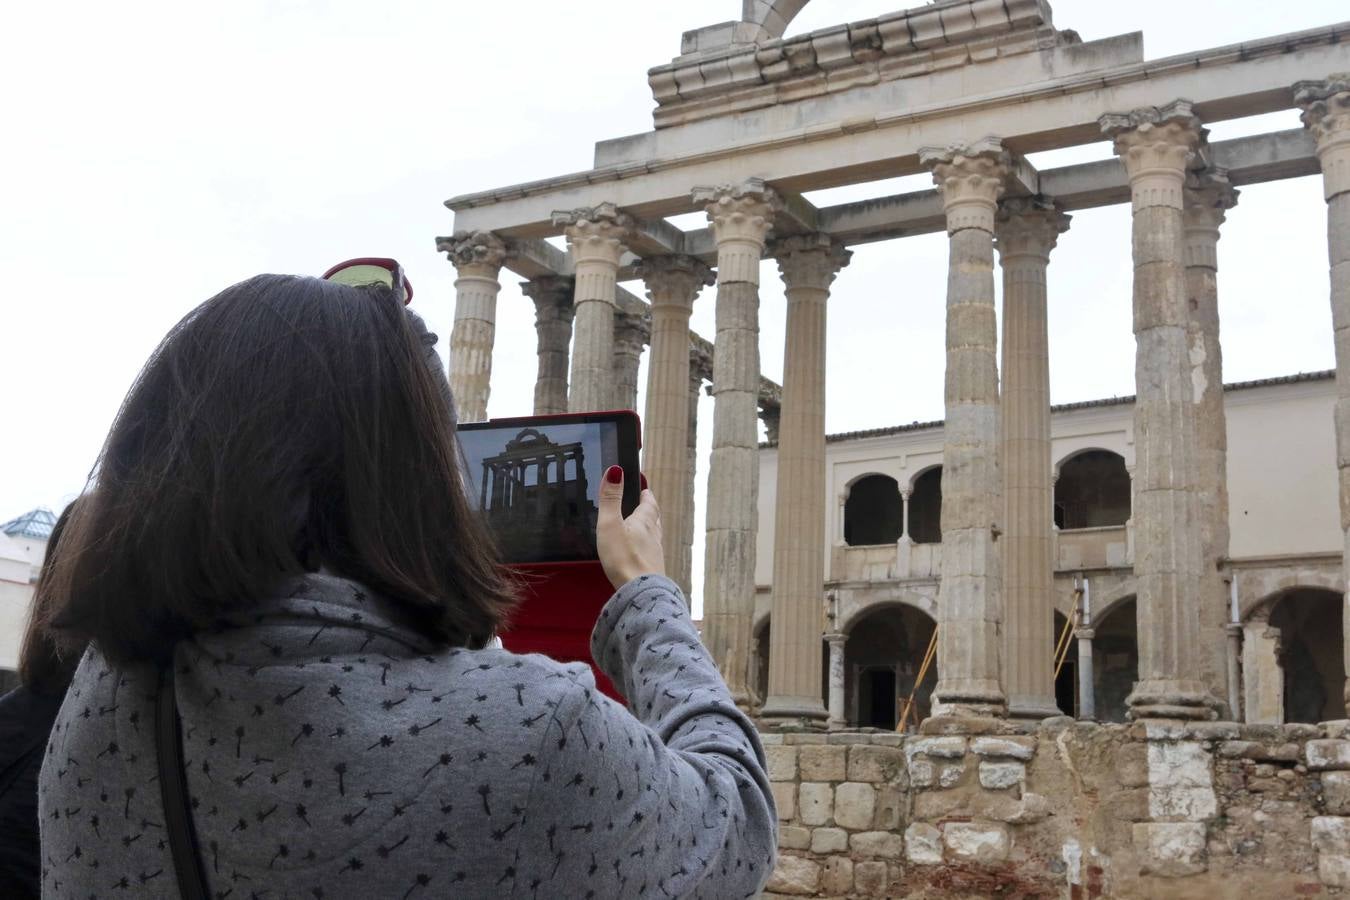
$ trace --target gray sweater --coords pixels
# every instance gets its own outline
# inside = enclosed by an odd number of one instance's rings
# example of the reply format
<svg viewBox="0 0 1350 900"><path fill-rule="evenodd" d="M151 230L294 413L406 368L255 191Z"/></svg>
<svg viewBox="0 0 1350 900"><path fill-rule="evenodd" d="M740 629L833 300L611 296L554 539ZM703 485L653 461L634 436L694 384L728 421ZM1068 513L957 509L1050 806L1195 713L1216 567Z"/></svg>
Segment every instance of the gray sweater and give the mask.
<svg viewBox="0 0 1350 900"><path fill-rule="evenodd" d="M630 701L631 713L596 690L589 667L492 649L473 651L433 646L399 621L398 609L353 582L318 574L297 580L232 628L200 635L176 648L177 692L195 823L212 896L284 898L560 897L591 898L742 897L755 894L768 878L775 858L775 813L756 730L735 706L689 620L682 595L668 579L648 575L626 585L607 603L591 637L594 658ZM114 670L92 649L83 661L52 732L39 787L44 897L173 897L176 887L157 780L152 701L156 676L147 668Z"/></svg>

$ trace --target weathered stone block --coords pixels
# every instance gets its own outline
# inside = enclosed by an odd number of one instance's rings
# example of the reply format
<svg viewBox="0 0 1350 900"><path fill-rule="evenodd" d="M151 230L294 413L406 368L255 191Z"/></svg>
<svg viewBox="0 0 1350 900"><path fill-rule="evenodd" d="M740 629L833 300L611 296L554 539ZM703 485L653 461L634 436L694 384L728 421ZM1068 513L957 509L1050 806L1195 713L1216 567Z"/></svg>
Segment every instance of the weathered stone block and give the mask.
<svg viewBox="0 0 1350 900"><path fill-rule="evenodd" d="M810 848L812 841L812 830L806 827L791 825L781 825L779 829L779 849L805 850Z"/></svg>
<svg viewBox="0 0 1350 900"><path fill-rule="evenodd" d="M1212 741L1237 739L1241 730L1236 722L1191 722L1186 727L1186 734L1188 738L1196 740L1208 740Z"/></svg>
<svg viewBox="0 0 1350 900"><path fill-rule="evenodd" d="M982 787L992 790L1001 790L1011 788L1021 784L1025 779L1026 773L1025 764L1018 762L994 762L982 761L979 766L979 779Z"/></svg>
<svg viewBox="0 0 1350 900"><path fill-rule="evenodd" d="M1311 824L1311 838L1314 848L1320 853L1350 855L1350 818L1331 816L1319 816L1313 818Z"/></svg>
<svg viewBox="0 0 1350 900"><path fill-rule="evenodd" d="M1350 719L1342 719L1340 720L1332 720L1322 723L1323 729L1327 738L1334 739L1342 739L1350 737Z"/></svg>
<svg viewBox="0 0 1350 900"><path fill-rule="evenodd" d="M806 858L780 853L774 871L766 886L768 891L792 895L815 895L819 891L821 879L821 868L819 864Z"/></svg>
<svg viewBox="0 0 1350 900"><path fill-rule="evenodd" d="M925 755L931 757L958 759L964 756L967 744L964 738L956 736L942 736L940 737L925 737L913 739L907 742L904 747L906 755L911 760L918 755Z"/></svg>
<svg viewBox="0 0 1350 900"><path fill-rule="evenodd" d="M966 822L948 822L943 826L942 833L945 846L954 858L984 864L993 864L1007 860L1010 845L1007 827L1001 824Z"/></svg>
<svg viewBox="0 0 1350 900"><path fill-rule="evenodd" d="M1308 768L1315 771L1326 770L1343 770L1350 769L1350 740L1340 740L1325 739L1308 741L1305 747L1305 758Z"/></svg>
<svg viewBox="0 0 1350 900"><path fill-rule="evenodd" d="M893 830L899 827L907 808L907 797L903 789L883 785L877 787L876 804L872 828L882 830Z"/></svg>
<svg viewBox="0 0 1350 900"><path fill-rule="evenodd" d="M765 747L768 774L771 781L779 782L796 780L798 776L797 757L798 751L796 747L782 745L774 746L770 745Z"/></svg>
<svg viewBox="0 0 1350 900"><path fill-rule="evenodd" d="M912 788L930 788L937 782L937 769L932 763L925 760L911 759L908 766L910 783Z"/></svg>
<svg viewBox="0 0 1350 900"><path fill-rule="evenodd" d="M1350 772L1328 771L1323 774L1321 778L1322 788L1326 811L1330 814L1337 816L1345 816L1350 815Z"/></svg>
<svg viewBox="0 0 1350 900"><path fill-rule="evenodd" d="M964 763L951 763L939 767L938 776L938 786L945 789L955 787L960 781L965 769Z"/></svg>
<svg viewBox="0 0 1350 900"><path fill-rule="evenodd" d="M825 825L829 822L833 812L834 789L828 783L802 782L798 789L798 817L803 824L813 826Z"/></svg>
<svg viewBox="0 0 1350 900"><path fill-rule="evenodd" d="M934 865L943 862L942 837L937 828L927 823L917 822L912 824L906 829L905 837L906 858L912 863L919 865Z"/></svg>
<svg viewBox="0 0 1350 900"><path fill-rule="evenodd" d="M847 747L834 745L808 745L797 748L800 777L803 781L843 781L846 777L846 767Z"/></svg>
<svg viewBox="0 0 1350 900"><path fill-rule="evenodd" d="M1213 776L1211 770L1211 755L1200 743L1192 741L1166 742L1151 741L1147 746L1149 777L1149 805L1150 817L1156 819L1183 819L1195 821L1217 815L1217 798L1213 789Z"/></svg>
<svg viewBox="0 0 1350 900"><path fill-rule="evenodd" d="M906 774L905 755L899 748L880 746L855 746L849 750L847 769L847 780L858 782L871 782L876 783L902 781Z"/></svg>
<svg viewBox="0 0 1350 900"><path fill-rule="evenodd" d="M842 856L834 856L824 862L820 885L821 892L828 896L838 896L852 893L854 885L854 863L850 858Z"/></svg>
<svg viewBox="0 0 1350 900"><path fill-rule="evenodd" d="M790 821L794 819L796 814L797 784L790 782L775 782L770 785L777 811L779 821Z"/></svg>
<svg viewBox="0 0 1350 900"><path fill-rule="evenodd" d="M1325 885L1340 887L1350 887L1350 856L1324 853L1318 855L1318 876Z"/></svg>
<svg viewBox="0 0 1350 900"><path fill-rule="evenodd" d="M849 837L849 846L853 852L861 855L891 859L901 857L904 850L904 842L900 835L892 832L872 831L856 833Z"/></svg>
<svg viewBox="0 0 1350 900"><path fill-rule="evenodd" d="M842 852L848 848L849 834L841 828L831 827L816 828L811 834L810 845L811 852L821 855Z"/></svg>
<svg viewBox="0 0 1350 900"><path fill-rule="evenodd" d="M872 785L863 783L845 782L836 787L834 801L834 819L838 825L854 830L864 830L871 827L875 811L876 792Z"/></svg>
<svg viewBox="0 0 1350 900"><path fill-rule="evenodd" d="M1035 737L1007 736L1005 737L977 737L972 741L971 748L974 753L982 756L1007 757L1028 762L1034 757L1037 744Z"/></svg>
<svg viewBox="0 0 1350 900"><path fill-rule="evenodd" d="M884 897L889 887L887 863L880 861L868 861L854 864L854 881L856 894L865 897Z"/></svg>
<svg viewBox="0 0 1350 900"><path fill-rule="evenodd" d="M1206 854L1206 827L1203 823L1193 822L1156 823L1136 823L1133 827L1133 841L1142 859L1142 871L1166 877L1178 877L1203 873L1207 867Z"/></svg>

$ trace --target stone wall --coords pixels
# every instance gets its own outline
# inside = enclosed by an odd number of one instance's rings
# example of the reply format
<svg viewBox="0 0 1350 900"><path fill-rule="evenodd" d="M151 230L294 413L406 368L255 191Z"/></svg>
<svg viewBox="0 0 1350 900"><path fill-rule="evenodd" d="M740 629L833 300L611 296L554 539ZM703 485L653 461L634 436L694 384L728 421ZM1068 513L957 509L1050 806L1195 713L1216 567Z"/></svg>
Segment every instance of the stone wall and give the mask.
<svg viewBox="0 0 1350 900"><path fill-rule="evenodd" d="M1288 898L1350 895L1350 722L1285 726L1165 722L1101 725L1060 718L1029 726L987 721L984 734L940 733L904 736L890 733L766 734L764 739L780 820L780 856L765 897L1056 898ZM948 731L934 719L925 730Z"/></svg>

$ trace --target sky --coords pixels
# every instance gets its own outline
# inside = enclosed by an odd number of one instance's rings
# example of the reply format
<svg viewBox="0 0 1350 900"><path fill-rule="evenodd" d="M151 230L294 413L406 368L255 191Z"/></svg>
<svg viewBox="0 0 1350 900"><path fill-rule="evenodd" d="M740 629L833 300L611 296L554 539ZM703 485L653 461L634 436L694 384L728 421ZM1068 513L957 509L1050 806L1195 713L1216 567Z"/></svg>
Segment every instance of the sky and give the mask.
<svg viewBox="0 0 1350 900"><path fill-rule="evenodd" d="M646 70L678 54L682 31L739 17L740 0L679 0L675 2L517 0L509 5L411 1L236 0L214 3L53 1L8 8L0 80L6 87L6 135L0 139L0 362L8 374L0 402L0 522L37 505L58 508L80 492L123 397L150 351L173 323L216 291L258 272L319 273L342 258L377 255L401 259L416 289L415 305L447 346L453 311L453 268L434 249L434 238L454 229L446 197L590 168L595 141L652 129ZM834 432L941 418L945 237L933 235L860 247L835 284L830 304L827 429ZM1247 380L1333 367L1324 203L1315 177L1244 188L1218 247L1225 380ZM1121 206L1078 213L1050 260L1049 313L1052 401L1062 403L1133 393L1129 210ZM1053 0L1056 24L1089 40L1140 30L1149 59L1350 19L1343 0L1131 0ZM528 414L536 363L532 311L512 274L503 270L490 416ZM777 272L766 262L761 293L761 354L764 374L782 379L784 301ZM788 30L794 34L903 8L904 0L813 0ZM1214 140L1299 126L1296 111L1211 125ZM808 194L822 205L925 186L908 180ZM1110 157L1110 146L1104 143L1032 157L1041 167ZM694 330L714 336L712 291L695 305ZM705 477L713 406L703 398L699 482Z"/></svg>

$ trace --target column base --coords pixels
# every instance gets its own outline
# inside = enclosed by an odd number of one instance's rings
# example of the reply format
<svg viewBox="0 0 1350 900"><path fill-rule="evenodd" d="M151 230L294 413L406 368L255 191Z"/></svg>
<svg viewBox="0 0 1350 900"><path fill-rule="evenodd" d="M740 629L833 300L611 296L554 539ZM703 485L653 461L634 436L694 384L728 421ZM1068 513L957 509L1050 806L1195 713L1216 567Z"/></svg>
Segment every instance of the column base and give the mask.
<svg viewBox="0 0 1350 900"><path fill-rule="evenodd" d="M814 730L826 730L828 714L822 701L818 698L770 695L766 700L759 714L759 718L768 728L780 728Z"/></svg>
<svg viewBox="0 0 1350 900"><path fill-rule="evenodd" d="M1007 703L1007 714L1009 718L1036 720L1063 716L1065 713L1059 709L1054 698L1049 696L1023 695L1009 695Z"/></svg>
<svg viewBox="0 0 1350 900"><path fill-rule="evenodd" d="M1221 702L1210 695L1202 683L1190 681L1154 679L1137 682L1132 692L1127 699L1128 715L1132 720L1147 719L1174 719L1207 721L1216 719Z"/></svg>
<svg viewBox="0 0 1350 900"><path fill-rule="evenodd" d="M1008 710L1006 698L996 681L989 679L969 679L959 683L939 681L932 694L932 717L945 717L1001 718L1006 717Z"/></svg>

